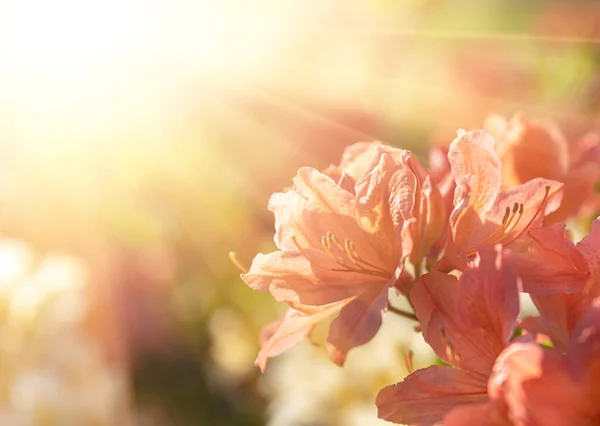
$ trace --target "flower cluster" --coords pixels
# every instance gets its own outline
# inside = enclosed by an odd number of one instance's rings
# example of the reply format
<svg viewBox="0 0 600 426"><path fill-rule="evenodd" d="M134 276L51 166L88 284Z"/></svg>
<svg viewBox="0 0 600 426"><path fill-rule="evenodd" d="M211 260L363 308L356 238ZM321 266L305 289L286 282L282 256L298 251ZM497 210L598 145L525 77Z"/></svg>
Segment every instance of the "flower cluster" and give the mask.
<svg viewBox="0 0 600 426"><path fill-rule="evenodd" d="M349 351L370 341L381 327L386 310L418 321L416 328L440 359L440 364L413 371L409 353L405 359L410 373L402 382L383 388L375 400L381 418L395 423L421 425L591 425L600 423L600 267L600 218L593 223L590 233L575 245L564 223L597 208L593 188L600 178L600 141L590 134L571 147L555 125L516 116L508 121L498 116L489 117L483 130L461 131L447 148L438 147L429 169L422 167L411 152L377 143L359 143L346 148L340 164L321 171L306 167L299 169L291 187L270 197L269 208L275 215L275 252L257 255L242 279L253 289L267 292L290 307L282 319L264 328L256 364L264 371L269 358L277 356L311 334L316 324L330 320L326 346L331 360L342 367ZM521 318L519 293L530 293L540 316ZM389 304L390 291L403 295L415 312L404 311Z"/></svg>

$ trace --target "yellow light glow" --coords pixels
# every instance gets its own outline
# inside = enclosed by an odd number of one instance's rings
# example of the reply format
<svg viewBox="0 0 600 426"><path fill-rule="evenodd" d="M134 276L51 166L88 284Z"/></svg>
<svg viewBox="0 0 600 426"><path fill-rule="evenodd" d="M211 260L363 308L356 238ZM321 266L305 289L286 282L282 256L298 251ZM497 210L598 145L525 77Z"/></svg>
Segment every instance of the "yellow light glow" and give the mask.
<svg viewBox="0 0 600 426"><path fill-rule="evenodd" d="M37 147L94 139L110 140L115 135L131 134L131 129L151 128L147 133L156 134L162 131L158 127L173 120L174 98L190 87L213 87L215 82L221 82L227 87L246 77L271 68L283 46L299 33L298 29L310 21L311 13L295 16L293 10L286 10L282 20L282 8L264 0L245 2L236 0L156 2L128 0L81 1L75 0L9 0L0 3L0 116L11 119L14 135L3 134L2 139L33 144Z"/></svg>

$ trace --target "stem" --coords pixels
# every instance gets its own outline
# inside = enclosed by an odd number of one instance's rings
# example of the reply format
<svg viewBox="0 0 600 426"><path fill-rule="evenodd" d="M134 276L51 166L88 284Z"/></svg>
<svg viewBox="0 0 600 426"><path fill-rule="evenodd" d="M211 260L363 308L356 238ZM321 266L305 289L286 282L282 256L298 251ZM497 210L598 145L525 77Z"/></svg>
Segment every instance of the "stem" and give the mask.
<svg viewBox="0 0 600 426"><path fill-rule="evenodd" d="M388 306L387 310L394 313L398 315L418 322L419 320L415 314L413 313L407 312L398 308L394 307L390 304L388 302Z"/></svg>

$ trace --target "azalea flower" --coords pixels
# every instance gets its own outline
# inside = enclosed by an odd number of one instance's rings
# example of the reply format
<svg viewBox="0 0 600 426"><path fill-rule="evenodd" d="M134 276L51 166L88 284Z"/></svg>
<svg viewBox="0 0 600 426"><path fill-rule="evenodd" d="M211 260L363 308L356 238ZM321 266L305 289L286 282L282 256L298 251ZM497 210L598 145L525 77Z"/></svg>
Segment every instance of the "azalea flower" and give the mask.
<svg viewBox="0 0 600 426"><path fill-rule="evenodd" d="M325 318L340 312L331 324L328 339L328 348L331 360L342 366L349 350L370 340L380 327L383 313L388 307L388 289L401 278L405 259L409 256L419 259L443 227L443 216L436 201L439 194L410 152L377 144L354 146L338 169L329 168L329 176L309 167L300 168L292 186L287 192L273 194L268 207L274 213L276 225L275 243L280 251L256 256L248 273L241 276L252 289L269 292L278 301L286 302L292 309L264 343L256 364L264 370L267 358L277 355L308 334L314 325ZM373 152L370 164L362 175L358 176L364 166L364 157L369 150Z"/></svg>
<svg viewBox="0 0 600 426"><path fill-rule="evenodd" d="M519 296L516 276L511 266L505 263L500 247L494 252L486 248L470 267L466 269L460 278L435 271L424 275L416 282L411 292L411 299L420 322L424 338L440 358L450 366L436 365L413 372L403 381L381 390L376 401L379 411L379 417L397 423L405 424L432 425L441 420L455 407L467 404L487 403L488 399L487 385L496 358L508 345L515 328L519 310Z"/></svg>
<svg viewBox="0 0 600 426"><path fill-rule="evenodd" d="M485 426L506 425L533 425L556 426L570 425L587 426L600 424L600 388L598 384L600 377L600 299L597 299L575 329L569 342L566 355L534 343L514 343L499 357L490 382L490 393L496 401L496 405L465 407L452 413L443 423L447 426L462 425L461 420L468 419L469 423ZM504 406L504 416L502 410L502 402Z"/></svg>
<svg viewBox="0 0 600 426"><path fill-rule="evenodd" d="M468 261L474 257L478 246L500 244L504 246L515 245L522 245L528 230L541 226L544 216L558 208L562 195L562 183L548 179L536 178L516 187L501 190L502 178L502 164L494 149L495 139L487 132L479 130L469 132L459 131L457 137L450 146L448 156L456 186L454 194L454 209L451 214L444 256L437 266L437 270L463 269Z"/></svg>
<svg viewBox="0 0 600 426"><path fill-rule="evenodd" d="M518 271L523 283L523 290L532 294L532 299L540 312L540 316L524 319L522 326L530 331L548 336L556 347L562 350L566 349L573 330L589 309L594 299L600 295L600 218L593 222L590 233L576 245L565 236L563 223L550 227L533 230L529 233L534 241L528 253L517 258Z"/></svg>
<svg viewBox="0 0 600 426"><path fill-rule="evenodd" d="M410 252L413 265L420 270L422 261L424 257L431 255L432 246L437 242L446 224L446 203L440 190L435 180L414 158L411 154L402 154L399 159L405 162L410 172L395 182L396 187L389 190L393 192L409 191L414 193L415 198L411 216L404 224L404 231L405 251ZM377 150L384 151L390 149L378 142L360 142L346 148L339 166L331 166L323 172L338 182L340 186L347 188L352 192L353 188L357 181L369 168ZM394 150L398 155L401 150ZM418 270L416 276L420 275Z"/></svg>
<svg viewBox="0 0 600 426"><path fill-rule="evenodd" d="M503 164L502 177L502 187L510 188L540 177L564 182L564 195L560 208L548 216L547 223L556 223L576 214L584 202L589 198L595 184L600 178L600 140L589 135L571 150L565 137L557 125L552 122L529 119L520 114L515 115L508 121L495 113L486 120L485 128L495 137L498 143L496 150Z"/></svg>

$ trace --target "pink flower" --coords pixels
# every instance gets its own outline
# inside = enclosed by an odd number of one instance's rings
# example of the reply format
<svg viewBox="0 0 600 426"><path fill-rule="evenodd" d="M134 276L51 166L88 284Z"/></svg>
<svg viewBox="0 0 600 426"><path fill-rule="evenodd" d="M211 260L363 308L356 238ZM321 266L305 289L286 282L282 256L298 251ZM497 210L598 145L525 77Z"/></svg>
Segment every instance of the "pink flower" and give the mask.
<svg viewBox="0 0 600 426"><path fill-rule="evenodd" d="M436 268L440 270L463 269L468 261L474 257L478 246L500 244L505 246L522 243L528 230L540 226L545 215L557 209L562 196L562 183L537 177L517 187L501 190L502 176L502 164L494 149L494 138L489 134L481 130L468 132L459 131L458 136L452 143L449 149L448 156L456 185L454 196L454 209L450 217L450 223L444 256Z"/></svg>
<svg viewBox="0 0 600 426"><path fill-rule="evenodd" d="M504 403L510 423L518 426L525 425L563 426L568 425L588 426L600 424L600 388L598 384L600 380L600 299L597 299L575 328L569 342L566 355L561 354L555 350L542 347L534 343L519 343L511 345L498 359L490 383L490 394L496 400ZM471 424L492 425L485 416L480 415L473 409L469 413ZM455 425L464 424L447 420L446 425ZM463 415L469 411L469 407L464 407Z"/></svg>
<svg viewBox="0 0 600 426"><path fill-rule="evenodd" d="M572 153L565 137L557 125L551 122L529 119L518 113L508 121L497 115L489 116L484 127L493 134L498 143L496 150L503 164L502 179L502 186L508 188L522 184L539 177L564 182L564 195L560 208L548 216L547 223L556 223L576 214L592 192L593 186L600 178L600 140L588 136Z"/></svg>
<svg viewBox="0 0 600 426"><path fill-rule="evenodd" d="M248 273L241 276L252 289L269 292L278 301L286 302L292 309L264 344L256 364L264 370L267 358L277 355L307 335L314 325L326 317L339 313L331 323L327 340L330 357L337 365L342 365L349 350L370 340L380 327L383 314L388 304L388 290L401 276L405 259L409 256L422 256L440 228L441 215L435 205L437 192L410 152L378 145L353 146L345 155L346 161L339 166L336 180L312 168L301 168L294 180L294 187L286 192L273 194L268 207L274 212L276 223L275 242L280 251L256 256ZM364 166L364 155L372 149L371 162L362 175L358 176ZM336 176L334 170L330 167L329 174Z"/></svg>
<svg viewBox="0 0 600 426"><path fill-rule="evenodd" d="M524 291L531 292L533 300L540 312L540 316L528 318L523 321L523 327L532 332L548 335L557 349L565 349L571 338L571 333L589 309L594 299L600 296L600 219L595 220L588 235L575 246L564 234L564 225L556 225L531 231L530 234L534 241L528 254L517 257L518 268L523 284Z"/></svg>
<svg viewBox="0 0 600 426"><path fill-rule="evenodd" d="M519 300L516 276L509 265L504 264L500 248L496 253L486 248L473 265L466 269L460 278L436 272L427 273L415 283L411 293L411 299L420 322L424 337L439 357L451 366L433 366L416 371L408 376L404 381L381 390L376 401L379 411L379 417L389 421L405 424L430 425L442 420L445 415L455 407L467 404L484 403L488 401L487 383L496 359L508 344L514 330L519 312Z"/></svg>

